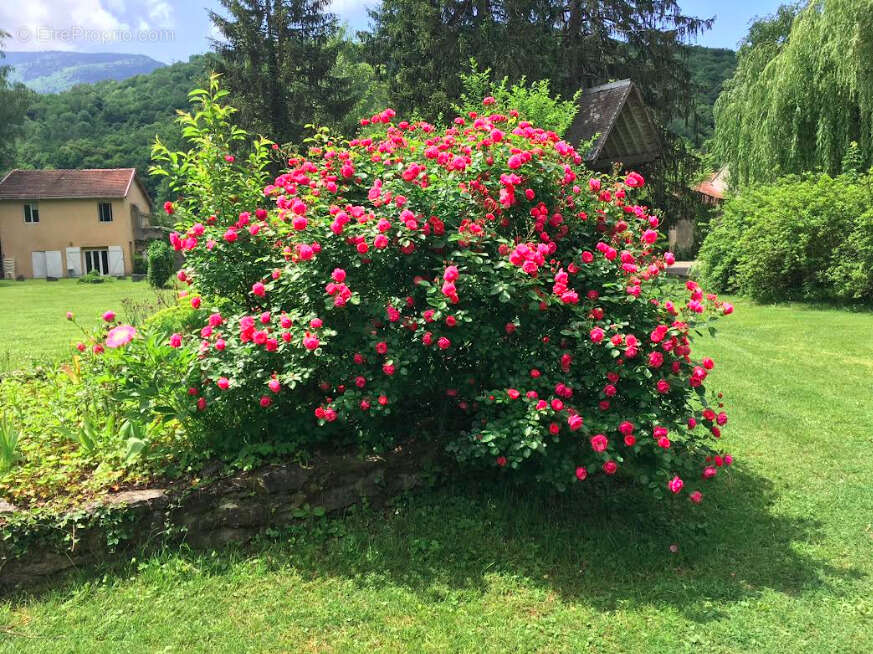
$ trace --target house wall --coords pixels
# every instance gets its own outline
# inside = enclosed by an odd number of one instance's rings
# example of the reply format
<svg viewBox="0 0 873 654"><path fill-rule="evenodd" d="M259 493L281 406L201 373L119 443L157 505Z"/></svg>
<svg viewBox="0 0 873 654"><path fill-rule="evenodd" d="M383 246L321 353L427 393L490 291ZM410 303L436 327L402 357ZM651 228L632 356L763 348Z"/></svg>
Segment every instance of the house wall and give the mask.
<svg viewBox="0 0 873 654"><path fill-rule="evenodd" d="M71 266L66 259L66 247L93 248L120 246L124 255L124 272L129 275L132 271L134 239L130 205L132 200L144 211L148 211L148 204L136 184L132 184L128 199L89 199L41 200L37 202L39 210L39 223L24 223L24 200L0 200L0 246L4 258L15 258L16 276L33 277L31 253L35 251L60 251L64 276ZM101 201L109 201L112 205L113 221L104 223L99 221L98 206Z"/></svg>
<svg viewBox="0 0 873 654"><path fill-rule="evenodd" d="M138 183L132 182L126 200L129 204L126 208L129 215L130 211L130 203L136 205L141 214L150 214L151 210L149 202Z"/></svg>

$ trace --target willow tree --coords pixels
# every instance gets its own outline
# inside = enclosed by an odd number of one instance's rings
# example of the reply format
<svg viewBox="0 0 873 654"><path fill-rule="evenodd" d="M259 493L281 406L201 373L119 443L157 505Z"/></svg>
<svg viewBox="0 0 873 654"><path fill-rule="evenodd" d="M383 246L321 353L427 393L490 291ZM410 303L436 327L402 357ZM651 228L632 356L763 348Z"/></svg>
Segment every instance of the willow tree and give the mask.
<svg viewBox="0 0 873 654"><path fill-rule="evenodd" d="M715 104L715 155L730 167L732 183L741 187L749 182L770 180L784 174L815 170L834 174L840 172L842 161L851 143L857 142L862 161L868 166L873 160L873 0L812 0L804 7L790 5L782 7L775 15L754 24L739 50L737 71Z"/></svg>

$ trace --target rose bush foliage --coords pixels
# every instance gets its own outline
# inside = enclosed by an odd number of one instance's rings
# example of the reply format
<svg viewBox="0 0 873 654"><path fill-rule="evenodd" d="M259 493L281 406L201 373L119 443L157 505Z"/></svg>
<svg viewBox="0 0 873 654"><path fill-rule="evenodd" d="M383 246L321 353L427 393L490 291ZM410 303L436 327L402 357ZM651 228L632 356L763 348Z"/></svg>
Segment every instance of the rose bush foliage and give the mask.
<svg viewBox="0 0 873 654"><path fill-rule="evenodd" d="M704 382L714 363L691 355L691 335L710 320L733 309L690 282L673 303L664 297L662 277L673 256L659 254L659 218L632 200L645 181L635 172L617 179L588 172L574 147L486 97L480 111L456 118L448 129L398 120L390 109L364 120L358 137L345 143L320 133L304 154L287 154L260 138L247 153L243 135L229 124L230 109L217 104L217 81L211 88L197 93L198 112L181 120L194 147L187 153L171 153L158 144L156 172L168 175L179 198L165 207L180 220L170 242L187 257L179 278L190 286L190 303L205 319L196 330L169 334L167 346L196 352L196 363L188 381L191 404L209 430L230 446L269 440L305 445L357 443L368 448L385 448L406 437L442 439L459 462L563 487L599 475L636 479L662 493L685 493L700 502L699 482L730 461L717 445L725 413L707 399ZM281 155L287 168L268 180L271 155Z"/></svg>

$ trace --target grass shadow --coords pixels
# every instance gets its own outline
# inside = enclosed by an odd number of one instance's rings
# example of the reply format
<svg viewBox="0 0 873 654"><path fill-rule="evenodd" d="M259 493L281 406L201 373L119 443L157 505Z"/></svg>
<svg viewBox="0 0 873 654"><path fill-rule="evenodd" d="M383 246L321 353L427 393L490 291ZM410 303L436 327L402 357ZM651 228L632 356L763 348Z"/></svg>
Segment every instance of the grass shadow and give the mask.
<svg viewBox="0 0 873 654"><path fill-rule="evenodd" d="M485 593L496 579L509 579L527 587L535 587L568 601L585 603L603 612L620 608L673 607L689 619L703 623L723 617L726 604L748 600L768 589L790 595L822 591L838 597L846 581L864 578L860 571L837 568L809 553L807 545L819 540L820 522L774 513L772 483L737 466L708 488L706 504L698 508L685 501L660 502L641 489L608 487L557 496L527 493L517 488L469 481L407 495L389 509L353 509L344 517L314 520L268 535L249 546L232 548L210 555L183 547L150 554L153 563L180 558L196 565L184 567L196 575L225 576L255 557L268 575L292 569L308 580L339 578L367 587L389 584L412 591L424 602L441 602L454 593ZM107 574L121 584L137 572L128 564L109 564L75 572L54 588L20 594L13 603L37 597L43 592L66 593Z"/></svg>
<svg viewBox="0 0 873 654"><path fill-rule="evenodd" d="M521 578L569 600L581 600L607 612L628 605L672 606L693 620L706 621L720 617L716 604L743 601L768 589L791 595L825 589L838 596L841 583L831 584L830 580L862 579L862 572L835 567L804 552L804 545L819 540L819 521L780 515L771 510L772 483L737 467L711 488L709 506L695 507L688 502L659 502L641 489L623 488L592 494L574 493L562 496L531 495L506 486L497 492L473 485L411 497L390 520L377 524L362 516L349 523L325 548L294 553L293 564L313 577L327 574L364 580L377 575L436 600L444 588L474 588L484 591L492 573Z"/></svg>

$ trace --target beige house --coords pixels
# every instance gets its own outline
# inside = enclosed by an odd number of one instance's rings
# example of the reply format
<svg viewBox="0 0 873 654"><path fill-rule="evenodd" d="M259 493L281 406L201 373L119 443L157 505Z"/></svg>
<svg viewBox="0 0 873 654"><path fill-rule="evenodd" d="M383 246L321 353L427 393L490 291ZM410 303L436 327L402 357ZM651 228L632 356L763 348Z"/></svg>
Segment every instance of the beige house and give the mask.
<svg viewBox="0 0 873 654"><path fill-rule="evenodd" d="M118 276L130 274L133 268L133 255L148 239L160 236L150 224L151 201L133 169L56 170L13 170L0 181L0 258L3 264L3 278L76 277L93 270L103 274Z"/></svg>

